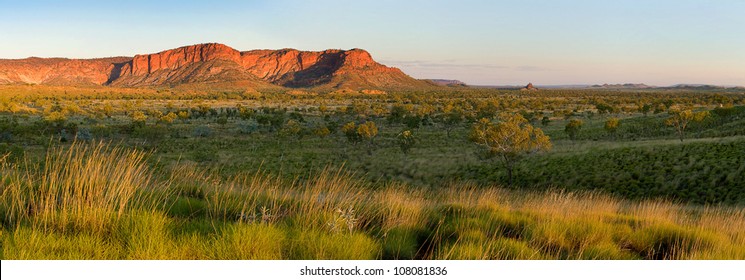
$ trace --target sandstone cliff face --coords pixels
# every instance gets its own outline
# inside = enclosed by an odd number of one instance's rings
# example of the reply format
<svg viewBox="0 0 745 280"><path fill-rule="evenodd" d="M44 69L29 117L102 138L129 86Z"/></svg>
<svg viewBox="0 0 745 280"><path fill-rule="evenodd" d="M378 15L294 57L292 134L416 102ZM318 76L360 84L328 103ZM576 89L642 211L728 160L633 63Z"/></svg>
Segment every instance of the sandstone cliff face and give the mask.
<svg viewBox="0 0 745 280"><path fill-rule="evenodd" d="M189 46L165 51L154 54L142 55L136 55L129 64L123 67L122 72L130 75L139 76L150 74L159 70L170 69L175 69L195 63L215 60L238 61L240 58L240 53L236 50L221 44L212 43Z"/></svg>
<svg viewBox="0 0 745 280"><path fill-rule="evenodd" d="M105 84L109 79L109 75L113 69L116 63L121 63L130 59L125 57L120 57L116 58L88 59L75 59L53 58L48 59L38 58L32 58L17 60L0 59L0 84L12 84L16 83L31 84L52 84L56 85L77 84Z"/></svg>
<svg viewBox="0 0 745 280"><path fill-rule="evenodd" d="M116 58L80 60L74 59L47 59L33 58L18 60L0 60L0 84L18 83L47 84L51 83L66 84L86 83L117 86L141 86L172 85L184 83L198 83L244 81L252 81L257 85L268 83L289 87L409 87L427 86L427 83L413 79L398 69L384 66L374 61L369 53L361 49L314 51L299 51L295 49L239 51L222 44L211 43L183 47L152 54Z"/></svg>

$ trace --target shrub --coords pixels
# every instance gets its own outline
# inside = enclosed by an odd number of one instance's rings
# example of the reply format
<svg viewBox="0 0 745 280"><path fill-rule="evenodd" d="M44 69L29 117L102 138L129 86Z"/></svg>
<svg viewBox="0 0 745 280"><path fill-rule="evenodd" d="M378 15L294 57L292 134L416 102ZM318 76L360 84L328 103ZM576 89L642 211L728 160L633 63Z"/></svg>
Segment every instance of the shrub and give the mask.
<svg viewBox="0 0 745 280"><path fill-rule="evenodd" d="M256 121L250 120L251 121L242 122L238 124L238 132L242 134L250 134L255 132L258 131L259 127L258 123Z"/></svg>
<svg viewBox="0 0 745 280"><path fill-rule="evenodd" d="M357 133L357 127L355 123L353 122L348 122L342 127L342 131L349 142L355 144L361 141L362 140L361 136Z"/></svg>
<svg viewBox="0 0 745 280"><path fill-rule="evenodd" d="M397 136L399 146L404 154L408 154L412 147L416 144L417 140L414 136L412 132L410 130L406 130L402 132Z"/></svg>
<svg viewBox="0 0 745 280"><path fill-rule="evenodd" d="M160 117L159 121L166 124L170 124L174 122L178 117L175 113L171 112L169 112L169 113Z"/></svg>
<svg viewBox="0 0 745 280"><path fill-rule="evenodd" d="M616 133L620 124L620 120L617 118L608 118L605 123L604 126L604 128L607 132L615 137L615 133Z"/></svg>
<svg viewBox="0 0 745 280"><path fill-rule="evenodd" d="M193 131L193 136L196 137L201 137L206 138L212 136L212 129L206 126L197 126Z"/></svg>
<svg viewBox="0 0 745 280"><path fill-rule="evenodd" d="M321 138L325 138L327 136L331 133L329 129L325 126L322 126L318 127L313 130L313 134Z"/></svg>
<svg viewBox="0 0 745 280"><path fill-rule="evenodd" d="M89 141L93 139L93 136L89 128L81 128L79 129L78 129L76 137L78 140L85 141Z"/></svg>
<svg viewBox="0 0 745 280"><path fill-rule="evenodd" d="M583 125L582 121L578 119L571 119L566 125L565 127L565 131L568 135L571 140L575 140L577 136Z"/></svg>
<svg viewBox="0 0 745 280"><path fill-rule="evenodd" d="M131 118L132 124L136 127L140 127L144 126L146 122L148 117L147 116L144 112L140 111L136 111L132 113Z"/></svg>
<svg viewBox="0 0 745 280"><path fill-rule="evenodd" d="M375 123L371 121L368 121L364 123L359 125L356 130L357 133L362 139L367 140L372 143L374 139L378 134L378 129Z"/></svg>

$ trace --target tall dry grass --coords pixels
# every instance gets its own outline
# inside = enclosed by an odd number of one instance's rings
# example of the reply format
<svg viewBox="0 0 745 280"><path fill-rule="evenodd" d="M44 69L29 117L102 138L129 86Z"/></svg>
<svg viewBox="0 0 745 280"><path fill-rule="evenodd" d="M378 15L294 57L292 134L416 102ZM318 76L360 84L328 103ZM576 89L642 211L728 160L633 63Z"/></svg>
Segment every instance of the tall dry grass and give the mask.
<svg viewBox="0 0 745 280"><path fill-rule="evenodd" d="M2 215L2 258L28 259L323 259L745 259L745 211L741 207L684 205L663 201L631 201L618 199L598 192L567 192L559 189L535 192L480 187L465 183L456 183L446 188L421 189L395 183L375 188L341 169L324 169L311 179L289 181L261 173L222 178L193 165L177 164L162 173L154 174L145 162L147 153L101 143L74 143L70 146L51 148L42 164L16 164L0 158L0 211Z"/></svg>
<svg viewBox="0 0 745 280"><path fill-rule="evenodd" d="M147 154L139 151L125 149L100 142L92 144L85 144L76 142L68 147L54 147L49 150L43 163L39 164L24 163L20 164L0 160L0 167L3 179L1 200L4 217L3 224L10 225L27 224L44 231L55 230L63 232L82 230L97 232L102 231L110 231L126 212L134 207L147 208L153 207L142 203L146 201L147 189L153 187L152 174L145 162Z"/></svg>

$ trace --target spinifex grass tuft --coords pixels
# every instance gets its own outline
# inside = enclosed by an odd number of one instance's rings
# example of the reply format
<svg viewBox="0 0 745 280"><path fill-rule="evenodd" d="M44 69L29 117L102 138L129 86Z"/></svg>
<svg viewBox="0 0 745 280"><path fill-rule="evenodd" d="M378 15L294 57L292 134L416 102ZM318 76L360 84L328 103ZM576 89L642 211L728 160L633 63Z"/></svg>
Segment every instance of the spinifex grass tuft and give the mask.
<svg viewBox="0 0 745 280"><path fill-rule="evenodd" d="M3 173L2 200L5 211L4 220L6 224L27 224L44 231L54 230L64 233L80 231L105 232L113 230L113 226L120 220L127 210L133 207L152 207L144 204L145 200L143 189L152 188L151 173L145 163L146 153L112 146L101 142L90 144L75 142L67 147L55 147L50 149L43 164L16 166L3 162L1 168Z"/></svg>

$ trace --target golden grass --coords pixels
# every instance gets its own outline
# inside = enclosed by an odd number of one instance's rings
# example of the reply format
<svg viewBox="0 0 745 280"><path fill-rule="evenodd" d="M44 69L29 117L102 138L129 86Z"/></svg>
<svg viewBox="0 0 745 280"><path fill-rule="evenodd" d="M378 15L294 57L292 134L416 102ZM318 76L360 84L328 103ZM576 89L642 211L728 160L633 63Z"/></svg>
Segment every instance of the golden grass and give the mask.
<svg viewBox="0 0 745 280"><path fill-rule="evenodd" d="M598 192L567 192L559 190L528 192L461 184L439 189L416 189L399 183L376 189L342 170L323 170L310 180L288 181L259 173L220 178L189 164L178 164L156 177L145 164L146 153L100 143L86 144L74 143L68 147L50 149L44 163L15 165L0 159L0 210L2 214L2 258L17 259L388 259L745 259L745 210L735 207L682 205L664 201L624 201Z"/></svg>
<svg viewBox="0 0 745 280"><path fill-rule="evenodd" d="M15 224L25 220L44 231L57 230L64 232L68 230L90 230L94 232L111 230L112 225L121 219L130 206L150 208L150 205L134 205L135 201L139 202L144 201L145 189L150 188L155 184L151 180L152 175L145 163L146 153L114 147L104 143L88 144L74 143L66 148L50 148L43 165L32 165L16 166L4 161L0 163L6 182L3 186L2 195L6 223Z"/></svg>

